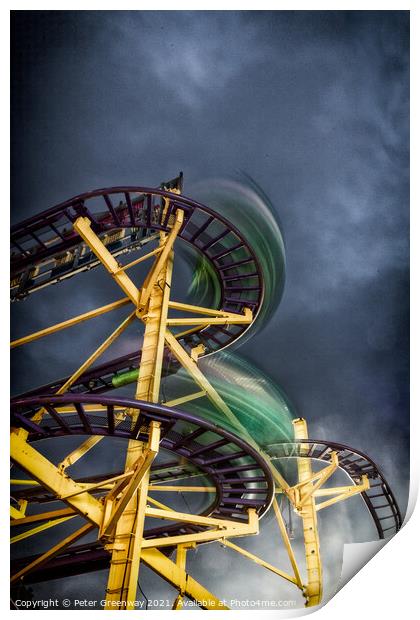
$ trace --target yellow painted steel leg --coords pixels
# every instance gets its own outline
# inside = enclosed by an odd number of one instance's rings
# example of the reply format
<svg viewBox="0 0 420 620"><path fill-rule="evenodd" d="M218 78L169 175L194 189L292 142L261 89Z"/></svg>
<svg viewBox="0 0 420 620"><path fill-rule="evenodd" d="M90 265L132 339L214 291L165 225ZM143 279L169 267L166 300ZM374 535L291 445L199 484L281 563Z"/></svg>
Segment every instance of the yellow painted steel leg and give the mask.
<svg viewBox="0 0 420 620"><path fill-rule="evenodd" d="M145 477L135 495L131 500L119 519L113 541L105 547L112 552L106 595L106 604L105 609L111 610L120 609L134 609L137 593L141 548L144 525L144 516L147 497L147 491L149 476L149 471L147 471Z"/></svg>
<svg viewBox="0 0 420 620"><path fill-rule="evenodd" d="M160 431L158 422L150 422L149 443L142 446L142 453L139 459L133 466L133 473L129 479L123 479L119 485L115 485L117 490L112 490L105 498L105 514L108 514L107 503L111 501L110 517L107 516L100 534L104 538L111 536L119 519L133 497L138 488L143 486L143 482L147 477L151 465L159 449ZM115 506L115 500L119 494L120 496Z"/></svg>
<svg viewBox="0 0 420 620"><path fill-rule="evenodd" d="M108 547L112 551L111 566L108 579L106 602L109 606L119 602L122 609L132 609L136 596L141 554L141 548L149 478L149 467L145 472L136 497L131 498L118 520L115 535ZM143 289L143 300L147 294L147 315L142 317L145 324L145 328L136 394L136 399L154 402L158 402L163 359L164 341L173 264L173 251L170 247L168 252L162 251L155 265L159 265L159 273L155 270L153 280L149 278L151 285ZM140 442L130 440L126 460L126 470L132 468L134 463L140 459L145 448ZM166 247L167 235L160 234L160 246ZM133 424L136 422L133 413Z"/></svg>
<svg viewBox="0 0 420 620"><path fill-rule="evenodd" d="M317 523L315 500L312 494L308 494L301 503L299 513L302 519L303 533L307 573L307 584L305 590L305 595L307 598L306 606L312 606L320 604L322 597L322 565L320 553L320 547ZM310 481L313 475L310 457L297 458L298 477L299 483ZM297 441L308 438L307 427L306 422L302 417L293 421L296 442Z"/></svg>

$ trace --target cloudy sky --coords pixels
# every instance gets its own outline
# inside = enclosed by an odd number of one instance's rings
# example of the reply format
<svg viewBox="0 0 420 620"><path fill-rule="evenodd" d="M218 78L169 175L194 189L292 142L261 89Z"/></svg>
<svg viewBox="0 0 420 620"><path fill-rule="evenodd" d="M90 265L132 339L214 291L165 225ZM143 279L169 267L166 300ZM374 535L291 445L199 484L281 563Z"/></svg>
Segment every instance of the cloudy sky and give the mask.
<svg viewBox="0 0 420 620"><path fill-rule="evenodd" d="M244 170L262 187L275 206L285 239L287 264L286 288L277 313L257 339L248 341L239 352L260 367L285 390L299 414L308 420L310 435L348 444L369 454L383 470L404 511L408 492L408 340L408 212L409 17L407 12L14 12L12 27L12 224L71 196L98 187L127 184L154 186L184 170L184 193L194 198L194 187L203 180L231 177ZM15 333L21 335L111 299L106 277L86 275L83 283L63 285L13 307ZM79 343L70 334L59 342L73 347L64 360L56 341L32 345L14 358L13 393L69 373L88 347L109 331L105 322ZM343 540L366 540L374 535L368 517L355 500L326 513L321 529L326 556L327 589L332 590L339 574L339 557ZM206 582L219 592L235 560L229 550L199 550L194 562ZM257 567L246 566L268 596L278 592L278 582ZM209 559L221 565L219 582L210 583L206 571ZM270 545L261 538L257 547L250 547L270 555ZM87 577L74 579L74 591L82 587ZM145 584L153 592L151 576L144 572Z"/></svg>

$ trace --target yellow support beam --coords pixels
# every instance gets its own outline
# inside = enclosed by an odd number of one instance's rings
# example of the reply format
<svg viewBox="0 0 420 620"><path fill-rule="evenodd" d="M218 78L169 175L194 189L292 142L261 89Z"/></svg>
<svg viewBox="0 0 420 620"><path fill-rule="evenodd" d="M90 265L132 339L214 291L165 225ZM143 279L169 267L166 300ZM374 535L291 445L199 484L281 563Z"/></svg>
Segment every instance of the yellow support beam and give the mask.
<svg viewBox="0 0 420 620"><path fill-rule="evenodd" d="M141 560L157 574L170 584L177 588L183 587L185 591L185 595L197 602L202 607L209 610L228 610L228 607L207 589L189 575L179 566L156 548L142 549Z"/></svg>
<svg viewBox="0 0 420 620"><path fill-rule="evenodd" d="M135 310L127 316L120 324L108 337L86 360L57 391L57 394L64 394L73 384L98 358L123 332L134 319L135 317Z"/></svg>
<svg viewBox="0 0 420 620"><path fill-rule="evenodd" d="M179 512L172 510L170 511L146 507L146 517L177 521L193 524L204 525L222 530L224 529L245 528L244 532L250 527L253 529L258 522L258 519L254 509L249 509L249 519L248 524L245 525L242 523L230 520Z"/></svg>
<svg viewBox="0 0 420 620"><path fill-rule="evenodd" d="M303 590L303 584L299 569L297 562L284 521L280 508L277 501L276 497L275 497L272 505L275 515L285 547L295 576L296 582L299 588Z"/></svg>
<svg viewBox="0 0 420 620"><path fill-rule="evenodd" d="M40 567L56 556L68 547L94 529L94 525L87 523L75 532L61 541L49 550L41 555L21 570L13 575L11 579L12 584L17 582L35 569Z"/></svg>
<svg viewBox="0 0 420 620"><path fill-rule="evenodd" d="M101 315L124 306L130 303L130 299L126 297L119 300L79 315L67 320L43 329L11 342L10 346L12 349L65 329Z"/></svg>
<svg viewBox="0 0 420 620"><path fill-rule="evenodd" d="M207 315L211 317L230 318L234 319L246 317L252 321L252 311L246 307L243 314L235 313L229 311L212 309L213 308L202 307L170 300L169 303L169 309L196 314ZM203 319L203 323L204 321L207 319Z"/></svg>
<svg viewBox="0 0 420 620"><path fill-rule="evenodd" d="M79 217L73 224L74 229L91 249L96 256L117 283L134 304L137 308L139 300L139 292L136 286L125 272L121 270L119 263L109 251L98 236L93 232L89 218L85 217Z"/></svg>
<svg viewBox="0 0 420 620"><path fill-rule="evenodd" d="M183 573L183 577L180 584L179 587L179 593L174 602L172 608L174 610L179 610L183 608L183 601L185 593L186 581L187 580L186 567L187 552L191 547L195 547L195 542L191 545L178 545L176 551L176 564Z"/></svg>
<svg viewBox="0 0 420 620"><path fill-rule="evenodd" d="M73 465L96 445L104 439L105 436L95 435L89 437L63 459L58 465L59 469L64 470ZM125 420L127 416L125 408L114 407L115 419L115 427L116 427ZM91 411L95 412L104 411L108 408L100 405L91 405L85 404L84 407L85 411ZM68 407L57 407L56 411L61 414L76 413L76 409L73 405Z"/></svg>
<svg viewBox="0 0 420 620"><path fill-rule="evenodd" d="M206 396L206 392L203 390L184 396L165 402L161 403L164 405L168 407L175 407L181 404Z"/></svg>
<svg viewBox="0 0 420 620"><path fill-rule="evenodd" d="M124 474L117 478L125 477L122 482L125 486L121 496L115 506L116 492L115 487L105 498L104 503L106 516L107 512L107 505L110 501L112 508L109 516L106 520L100 530L100 537L105 539L109 537L115 528L118 521L122 514L149 471L151 465L159 450L160 430L160 424L157 422L151 422L149 436L149 441L146 447L144 448L140 457L133 467L133 471L128 480Z"/></svg>
<svg viewBox="0 0 420 620"><path fill-rule="evenodd" d="M160 491L169 492L198 492L202 493L209 492L213 493L217 492L216 487L208 486L185 486L163 485L155 485L151 484L149 487L149 492L155 491L162 492Z"/></svg>
<svg viewBox="0 0 420 620"><path fill-rule="evenodd" d="M351 492L356 489L360 489L359 493L369 489L369 481L367 475L362 475L362 483L359 485L350 485L321 489L314 492L314 497L321 497L348 493L346 492Z"/></svg>
<svg viewBox="0 0 420 620"><path fill-rule="evenodd" d="M91 365L99 358L123 332L134 319L136 315L134 310L108 337L85 361L71 376L57 391L56 395L64 394ZM39 421L45 413L45 409L41 408L33 417L32 420Z"/></svg>
<svg viewBox="0 0 420 620"><path fill-rule="evenodd" d="M129 478L132 478L134 471L128 471L97 483L83 483L81 486L81 490L74 491L68 495L63 495L60 499L69 499L70 497L74 497L86 491L91 491L97 489L112 487L112 483Z"/></svg>
<svg viewBox="0 0 420 620"><path fill-rule="evenodd" d="M173 511L156 509L147 507L145 512L145 516L180 521L193 524L205 525L212 526L213 529L192 534L169 536L147 540L143 540L142 549L155 547L172 546L180 544L186 544L215 541L223 539L227 537L236 537L254 535L259 534L259 526L258 517L254 509L248 509L248 524L241 523L204 517L197 515L190 515Z"/></svg>
<svg viewBox="0 0 420 620"><path fill-rule="evenodd" d="M166 265L166 262L171 252L178 233L183 223L184 213L182 210L178 209L175 215L175 221L169 234L161 237L164 241L161 253L155 262L146 280L146 286L141 291L140 300L139 305L140 309L144 308L149 300L152 290Z"/></svg>
<svg viewBox="0 0 420 620"><path fill-rule="evenodd" d="M168 346L178 361L187 371L195 382L206 394L209 399L217 409L223 413L227 418L243 435L247 437L247 441L261 454L266 458L272 472L273 476L285 493L293 499L293 496L290 487L280 473L271 462L268 456L264 454L261 448L250 434L248 430L242 425L236 416L200 370L196 361L192 359L170 331L166 330L165 335L165 339Z"/></svg>
<svg viewBox="0 0 420 620"><path fill-rule="evenodd" d="M32 515L14 518L12 518L10 524L11 526L22 525L28 525L28 524L40 522L52 519L68 516L76 514L73 508L67 507L69 508L60 509L43 513Z"/></svg>
<svg viewBox="0 0 420 620"><path fill-rule="evenodd" d="M142 262L158 254L162 251L162 247L158 247L146 254L136 259L125 265L121 266L120 265L119 271L125 271Z"/></svg>
<svg viewBox="0 0 420 620"><path fill-rule="evenodd" d="M78 515L71 515L51 520L36 527L26 531L10 539L10 543L13 544L37 534L47 529L49 529L64 522L74 518L74 517Z"/></svg>
<svg viewBox="0 0 420 620"><path fill-rule="evenodd" d="M171 511L172 509L164 504L153 498L149 496L148 495L147 500L148 504L147 505L150 503L159 508L164 510ZM150 490L150 485L149 487L149 492Z"/></svg>
<svg viewBox="0 0 420 620"><path fill-rule="evenodd" d="M362 478L362 483L359 485L349 486L347 489L343 491L343 487L339 487L340 492L330 499L320 503L316 504L316 510L318 511L322 509L330 506L338 502L343 501L355 495L357 495L369 489L370 485L369 480L365 474ZM327 489L324 491L334 491L337 489Z"/></svg>
<svg viewBox="0 0 420 620"><path fill-rule="evenodd" d="M232 549L238 553L251 560L257 564L279 576L292 583L298 585L296 578L290 575L248 551L240 547L226 539L222 539L222 544L227 547Z"/></svg>
<svg viewBox="0 0 420 620"><path fill-rule="evenodd" d="M74 450L70 453L58 464L58 468L64 470L73 465L98 443L102 438L101 436L90 436L81 444Z"/></svg>
<svg viewBox="0 0 420 620"><path fill-rule="evenodd" d="M258 529L253 529L249 528L245 529L237 528L232 528L228 530L212 530L204 531L192 534L169 536L142 541L142 549L162 547L172 547L179 544L194 543L201 543L218 541L222 541L226 537L238 537L254 535L258 534Z"/></svg>
<svg viewBox="0 0 420 620"><path fill-rule="evenodd" d="M240 324L250 324L252 321L252 317L238 315L234 317L207 317L203 319L202 317L178 318L168 318L167 322L167 326L201 325L203 324L208 325L217 325Z"/></svg>
<svg viewBox="0 0 420 620"><path fill-rule="evenodd" d="M307 573L307 584L305 588L304 593L307 598L306 606L312 606L320 604L322 597L322 568L315 502L313 495L311 493L307 493L299 508L299 514L302 519L303 533ZM305 456L297 459L298 477L300 483L307 482L309 490L312 485L312 480L313 475L311 463L311 459ZM300 440L308 438L306 421L302 418L292 420L294 428L296 443ZM306 486L301 487L306 491Z"/></svg>
<svg viewBox="0 0 420 620"><path fill-rule="evenodd" d="M199 385L216 408L223 412L233 425L248 435L247 429L240 423L235 415L200 370L196 362L192 359L170 331L166 330L165 335L165 339L168 346L178 361L189 373L195 382Z"/></svg>
<svg viewBox="0 0 420 620"><path fill-rule="evenodd" d="M62 472L39 452L26 442L23 436L19 433L12 432L10 442L10 451L11 459L22 469L41 484L45 488L56 495L59 499L62 495L70 494L83 488ZM85 491L75 497L64 500L67 504L92 523L96 525L100 526L102 522L103 512L103 506L101 502Z"/></svg>

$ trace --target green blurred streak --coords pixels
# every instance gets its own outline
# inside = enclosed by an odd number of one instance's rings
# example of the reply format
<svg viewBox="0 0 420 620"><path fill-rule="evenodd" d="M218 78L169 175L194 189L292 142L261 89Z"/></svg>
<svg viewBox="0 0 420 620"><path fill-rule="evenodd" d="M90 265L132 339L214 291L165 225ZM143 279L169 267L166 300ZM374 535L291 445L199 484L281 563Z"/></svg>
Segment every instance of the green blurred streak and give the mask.
<svg viewBox="0 0 420 620"><path fill-rule="evenodd" d="M193 192L199 200L221 214L240 231L254 252L261 268L264 285L264 294L261 308L253 324L239 340L238 345L257 333L269 320L277 308L283 292L285 277L285 253L282 235L275 217L273 205L251 178L242 182L230 180L211 181L198 185ZM261 447L273 443L293 440L292 418L297 417L287 397L272 380L248 361L233 353L232 346L227 350L199 360L199 367L236 416L240 423ZM221 287L218 277L209 260L189 245L181 245L180 253L194 271L188 293L188 301L196 305L218 308L221 300ZM180 405L180 409L186 410L233 432L248 441L247 433L236 426L206 398L202 398ZM168 401L197 390L191 378L182 368L175 373L162 380L164 400ZM116 388L137 381L138 369L114 376L112 383ZM243 284L247 285L247 279L242 279Z"/></svg>
<svg viewBox="0 0 420 620"><path fill-rule="evenodd" d="M193 193L196 198L222 215L239 230L255 254L261 269L264 286L264 294L261 308L254 322L235 347L242 344L266 325L276 310L282 296L285 280L285 251L283 239L273 205L260 187L250 177L241 182L227 179L202 182L195 187ZM194 268L193 279L188 291L189 303L217 308L221 298L221 285L211 264L206 258L199 255L192 249L182 249L183 256ZM252 282L245 279L241 281L245 285Z"/></svg>
<svg viewBox="0 0 420 620"><path fill-rule="evenodd" d="M270 443L290 441L294 438L291 420L297 417L291 404L287 397L275 384L271 379L244 358L229 352L221 352L207 358L203 358L199 363L200 368L213 386L218 392L246 430L261 447ZM206 398L202 398L180 405L181 409L188 411L231 431L245 440L249 439L246 433L236 426ZM164 380L164 391L167 401L197 390L190 376L182 368L175 375Z"/></svg>

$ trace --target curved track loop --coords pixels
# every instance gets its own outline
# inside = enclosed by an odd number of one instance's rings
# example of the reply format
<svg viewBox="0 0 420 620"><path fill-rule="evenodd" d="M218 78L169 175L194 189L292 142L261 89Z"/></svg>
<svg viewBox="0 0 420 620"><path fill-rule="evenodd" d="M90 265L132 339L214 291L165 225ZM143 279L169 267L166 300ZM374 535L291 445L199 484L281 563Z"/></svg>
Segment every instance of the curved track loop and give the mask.
<svg viewBox="0 0 420 620"><path fill-rule="evenodd" d="M32 292L99 264L97 260L73 229L73 222L80 216L88 217L92 223L92 227L114 255L140 246L148 238L161 231L168 231L176 210L181 209L184 213L184 223L177 237L192 246L212 264L220 283L221 295L219 309L240 313L246 308L252 309L255 320L263 300L264 288L260 266L252 249L234 225L213 210L190 199L164 190L140 187L114 187L81 194L13 227L11 233L12 254L11 259L12 287L12 299L20 299ZM248 329L249 325L214 325L191 332L178 340L188 350L200 344L205 344L207 355L224 348L236 340ZM168 204L167 214L163 217L165 200Z"/></svg>
<svg viewBox="0 0 420 620"><path fill-rule="evenodd" d="M67 394L60 396L42 396L12 401L12 425L22 427L29 431L28 441L32 441L69 435L92 435L109 436L146 441L149 422L153 420L161 423L161 447L183 458L212 480L217 489L216 500L204 514L244 522L248 521L247 510L254 507L259 516L263 515L270 506L274 491L273 481L267 462L248 444L228 431L194 415L157 404L124 398L96 397ZM146 531L145 535L149 537L171 535L185 532L187 528L182 523ZM140 413L134 426L128 414L122 422L117 417L120 413L133 408ZM47 413L38 424L30 420L41 407L45 407ZM63 406L74 410L68 414L59 411ZM162 482L173 474L170 469L167 475L158 479ZM198 531L198 526L190 525L189 532Z"/></svg>
<svg viewBox="0 0 420 620"><path fill-rule="evenodd" d="M402 525L402 519L398 505L389 485L379 468L368 456L345 445L321 440L310 439L295 443L288 443L271 445L264 448L271 458L308 458L330 462L330 456L333 451L337 453L340 468L345 471L355 484L360 483L362 475L366 474L370 482L370 487L368 491L361 493L364 501L373 519L378 532L379 538L383 539L398 532Z"/></svg>
<svg viewBox="0 0 420 620"><path fill-rule="evenodd" d="M193 247L210 262L218 277L221 290L219 309L240 313L251 307L255 321L263 302L264 286L260 266L252 249L238 230L222 216L207 207L180 195L158 189L125 186L97 190L79 195L21 223L12 228L12 299L22 299L31 293L99 265L96 258L73 230L73 222L80 216L89 217L94 230L114 256L137 249L156 238L160 231L168 232L176 209L184 211L184 221L178 237ZM187 466L175 462L168 464L164 473L156 465L151 474L151 482L170 480L179 474L197 471L211 479L217 490L215 502L203 513L246 522L248 508L255 508L260 518L270 506L274 492L273 481L267 462L248 444L231 433L194 415L160 405L127 399L93 396L113 388L112 379L117 372L139 368L140 354L135 352L87 371L72 388L70 392L59 397L45 393L57 391L64 379L34 390L12 402L12 424L27 428L30 441L69 435L98 435L145 439L148 422L153 419L162 422L161 447L187 460ZM400 511L390 488L378 467L365 454L341 444L317 440L307 440L296 443L272 445L265 449L272 459L306 457L328 462L331 451L337 452L340 466L357 484L365 473L372 482L370 489L361 494L382 538L398 531L402 524ZM26 581L34 582L108 568L109 556L99 541L72 547L29 575ZM198 327L178 340L187 351L201 343L206 347L206 355L219 351L234 342L248 329L248 325ZM145 537L166 536L199 531L199 526L176 523L145 531ZM30 488L18 491L19 497L41 502L53 501L46 490ZM133 429L130 416L116 424L116 414L123 409L136 409L141 412ZM41 406L49 411L38 425L30 419ZM14 572L35 558L24 558L14 561ZM58 410L60 406L74 407L74 412L63 415ZM172 372L172 360L166 351L166 373ZM88 409L87 405L103 405L100 411ZM169 206L163 219L165 203Z"/></svg>

